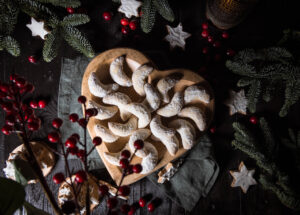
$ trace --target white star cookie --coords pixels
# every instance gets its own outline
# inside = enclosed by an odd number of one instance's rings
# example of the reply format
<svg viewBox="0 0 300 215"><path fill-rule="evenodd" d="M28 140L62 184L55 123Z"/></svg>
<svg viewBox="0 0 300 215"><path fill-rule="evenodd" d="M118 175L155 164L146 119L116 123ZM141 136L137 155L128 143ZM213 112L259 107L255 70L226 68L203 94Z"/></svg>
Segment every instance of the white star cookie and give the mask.
<svg viewBox="0 0 300 215"><path fill-rule="evenodd" d="M245 193L246 193L250 185L256 185L257 183L253 176L255 172L255 170L248 170L242 161L239 166L239 171L230 171L230 173L234 179L233 180L231 186L232 187L241 187L242 191Z"/></svg>
<svg viewBox="0 0 300 215"><path fill-rule="evenodd" d="M139 16L138 9L140 7L142 3L138 1L134 0L121 0L121 5L118 9L119 12L124 13L127 18L131 18L133 16L137 17Z"/></svg>
<svg viewBox="0 0 300 215"><path fill-rule="evenodd" d="M183 48L181 49L185 49L185 40L191 36L192 35L188 33L183 31L181 22L180 22L176 28L173 28L167 25L168 35L164 38L170 43L170 47L173 48L175 48L177 46Z"/></svg>
<svg viewBox="0 0 300 215"><path fill-rule="evenodd" d="M44 26L44 22L43 21L39 22L32 17L31 18L31 24L27 24L26 26L31 30L32 34L32 36L39 36L44 40L45 40L45 36L49 33L45 28Z"/></svg>
<svg viewBox="0 0 300 215"><path fill-rule="evenodd" d="M238 113L246 115L247 113L247 109L248 101L246 97L245 98L245 94L244 90L239 90L241 91L237 92L231 90L230 93L230 97L224 104L228 106L230 109L230 115L235 115L233 114Z"/></svg>

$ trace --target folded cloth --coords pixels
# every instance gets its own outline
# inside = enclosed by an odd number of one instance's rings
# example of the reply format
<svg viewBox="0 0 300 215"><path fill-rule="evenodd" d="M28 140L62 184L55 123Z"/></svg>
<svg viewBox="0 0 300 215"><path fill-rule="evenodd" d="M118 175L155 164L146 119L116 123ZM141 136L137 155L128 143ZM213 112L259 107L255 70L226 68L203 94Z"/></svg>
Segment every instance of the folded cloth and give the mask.
<svg viewBox="0 0 300 215"><path fill-rule="evenodd" d="M201 197L206 197L215 182L219 172L219 168L216 162L213 157L212 148L212 143L210 139L209 139L207 135L201 137L196 145L185 155L183 163L175 174L170 180L171 181L166 181L162 184L157 183L158 177L158 171L148 176L148 179L155 184L162 190L165 192L168 197L177 203L188 211L191 211L197 203Z"/></svg>
<svg viewBox="0 0 300 215"><path fill-rule="evenodd" d="M213 158L212 148L212 144L210 140L207 136L203 136L191 151L185 154L183 163L179 169L171 179L163 184L158 184L157 181L158 176L156 172L148 176L148 179L159 186L159 188L165 191L166 195L188 211L191 211L201 197L205 197L213 185L219 173L219 168L216 162ZM62 132L64 139L74 133L78 133L83 138L83 131L77 123L71 123L68 119L70 113L77 113L80 117L82 114L82 110L81 105L78 104L77 99L81 92L81 87L82 79L85 69L89 62L89 60L85 57L78 57L74 60L68 59L63 59L60 79L58 99L58 116L64 120L64 126L62 126ZM103 163L96 150L89 156L91 163L90 170L104 168ZM92 147L91 139L88 134L88 148ZM69 158L74 160L74 157Z"/></svg>

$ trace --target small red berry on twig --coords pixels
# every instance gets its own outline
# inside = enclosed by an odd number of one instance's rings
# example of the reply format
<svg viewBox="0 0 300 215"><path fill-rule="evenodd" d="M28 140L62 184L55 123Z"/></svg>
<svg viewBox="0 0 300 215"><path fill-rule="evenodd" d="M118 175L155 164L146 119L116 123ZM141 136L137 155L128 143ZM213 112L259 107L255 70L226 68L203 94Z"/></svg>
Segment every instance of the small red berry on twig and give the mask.
<svg viewBox="0 0 300 215"><path fill-rule="evenodd" d="M42 109L46 107L47 102L44 100L40 100L38 103L39 108L41 108Z"/></svg>
<svg viewBox="0 0 300 215"><path fill-rule="evenodd" d="M251 116L249 120L252 124L257 124L258 120L256 116Z"/></svg>
<svg viewBox="0 0 300 215"><path fill-rule="evenodd" d="M73 14L75 12L73 8L71 7L67 7L66 9L69 14Z"/></svg>
<svg viewBox="0 0 300 215"><path fill-rule="evenodd" d="M95 137L92 142L93 142L94 145L97 146L101 144L102 143L102 139L99 137Z"/></svg>
<svg viewBox="0 0 300 215"><path fill-rule="evenodd" d="M59 141L60 137L59 133L57 132L52 132L48 134L48 140L53 143L57 143Z"/></svg>
<svg viewBox="0 0 300 215"><path fill-rule="evenodd" d="M99 190L100 194L103 196L107 195L109 190L109 188L105 185L100 185Z"/></svg>
<svg viewBox="0 0 300 215"><path fill-rule="evenodd" d="M56 173L53 177L53 182L57 184L61 184L65 179L65 178L63 174L64 173Z"/></svg>
<svg viewBox="0 0 300 215"><path fill-rule="evenodd" d="M202 29L207 30L208 28L208 23L204 22L206 23L202 23Z"/></svg>
<svg viewBox="0 0 300 215"><path fill-rule="evenodd" d="M37 61L35 57L35 56L32 55L28 57L28 61L31 63L36 63Z"/></svg>
<svg viewBox="0 0 300 215"><path fill-rule="evenodd" d="M86 172L82 170L78 171L75 175L75 181L78 183L83 183L87 178Z"/></svg>
<svg viewBox="0 0 300 215"><path fill-rule="evenodd" d="M123 150L121 153L121 157L124 158L129 159L131 155L130 151L128 150Z"/></svg>
<svg viewBox="0 0 300 215"><path fill-rule="evenodd" d="M144 207L146 204L146 200L144 198L140 198L139 201L139 203L140 207Z"/></svg>
<svg viewBox="0 0 300 215"><path fill-rule="evenodd" d="M126 26L130 23L129 22L127 18L122 18L120 21L121 25Z"/></svg>
<svg viewBox="0 0 300 215"><path fill-rule="evenodd" d="M103 19L107 21L111 20L112 16L113 15L109 12L104 12L102 15Z"/></svg>
<svg viewBox="0 0 300 215"><path fill-rule="evenodd" d="M133 167L133 172L136 173L140 173L142 170L143 169L141 165L139 164L135 164Z"/></svg>
<svg viewBox="0 0 300 215"><path fill-rule="evenodd" d="M129 186L124 185L124 186L119 187L118 191L121 196L128 196L130 194L130 190Z"/></svg>
<svg viewBox="0 0 300 215"><path fill-rule="evenodd" d="M69 115L69 120L72 122L77 122L79 118L79 116L75 113L73 113Z"/></svg>
<svg viewBox="0 0 300 215"><path fill-rule="evenodd" d="M57 129L58 129L62 126L63 122L62 119L58 118L55 118L52 122L52 126Z"/></svg>
<svg viewBox="0 0 300 215"><path fill-rule="evenodd" d="M126 169L128 167L129 163L128 159L122 158L119 163L120 163L121 168Z"/></svg>
<svg viewBox="0 0 300 215"><path fill-rule="evenodd" d="M79 96L78 98L78 102L82 104L85 104L86 102L86 97L84 96Z"/></svg>
<svg viewBox="0 0 300 215"><path fill-rule="evenodd" d="M134 143L135 150L136 148L138 150L143 148L144 146L144 142L143 141L139 139L140 140L136 140Z"/></svg>
<svg viewBox="0 0 300 215"><path fill-rule="evenodd" d="M155 209L155 207L154 202L153 204L152 202L148 204L147 208L149 212L153 212Z"/></svg>
<svg viewBox="0 0 300 215"><path fill-rule="evenodd" d="M129 28L134 31L135 29L136 31L137 25L136 21L131 21L129 24Z"/></svg>

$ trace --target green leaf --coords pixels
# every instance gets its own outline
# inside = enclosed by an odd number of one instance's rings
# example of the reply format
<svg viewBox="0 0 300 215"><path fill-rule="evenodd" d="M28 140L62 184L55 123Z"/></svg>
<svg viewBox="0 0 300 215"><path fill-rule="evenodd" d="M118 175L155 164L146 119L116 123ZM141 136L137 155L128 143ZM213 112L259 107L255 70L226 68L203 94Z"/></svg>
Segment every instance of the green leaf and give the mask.
<svg viewBox="0 0 300 215"><path fill-rule="evenodd" d="M67 25L76 26L84 24L89 22L90 20L88 16L84 14L71 14L65 17L64 18L62 22L63 25Z"/></svg>
<svg viewBox="0 0 300 215"><path fill-rule="evenodd" d="M156 9L161 16L170 22L173 22L175 18L173 11L168 2L168 0L154 0L153 2Z"/></svg>
<svg viewBox="0 0 300 215"><path fill-rule="evenodd" d="M76 8L80 6L81 4L82 3L78 0L36 0L42 3L49 3L55 6L66 7L64 8L68 7L71 7Z"/></svg>
<svg viewBox="0 0 300 215"><path fill-rule="evenodd" d="M58 26L57 28L53 29L52 32L46 35L46 39L44 43L43 52L43 59L47 62L51 62L57 55L59 48L59 47L61 43L61 36L59 32L60 30Z"/></svg>
<svg viewBox="0 0 300 215"><path fill-rule="evenodd" d="M20 54L20 48L18 43L15 39L10 36L6 36L3 40L3 46L7 51L9 53L14 56L19 56Z"/></svg>
<svg viewBox="0 0 300 215"><path fill-rule="evenodd" d="M290 107L298 101L300 97L300 81L294 81L290 80L286 85L285 96L285 102L280 111L279 114L282 117L286 116Z"/></svg>
<svg viewBox="0 0 300 215"><path fill-rule="evenodd" d="M35 207L26 201L24 201L23 208L24 208L26 212L25 211L25 215L49 215L49 214L42 210Z"/></svg>
<svg viewBox="0 0 300 215"><path fill-rule="evenodd" d="M24 186L26 186L28 182L28 181L36 179L36 176L33 170L28 162L20 158L17 158L12 161L12 162L14 166L15 170L15 175L17 183L18 182Z"/></svg>
<svg viewBox="0 0 300 215"><path fill-rule="evenodd" d="M10 215L14 213L17 209L21 207L24 202L25 198L25 192L24 187L20 184L12 180L0 177L0 214L6 215Z"/></svg>
<svg viewBox="0 0 300 215"><path fill-rule="evenodd" d="M144 0L144 1L142 5L142 9L141 24L141 28L143 31L143 32L147 33L151 32L151 31L153 27L155 22L156 10L154 5L153 4L153 0Z"/></svg>
<svg viewBox="0 0 300 215"><path fill-rule="evenodd" d="M46 7L40 3L36 1L32 0L18 0L20 9L25 13L32 17L38 17L42 19L46 19L46 21L49 16L54 16L53 12L47 7Z"/></svg>
<svg viewBox="0 0 300 215"><path fill-rule="evenodd" d="M71 46L76 50L82 53L86 56L90 58L94 57L95 55L95 54L90 43L89 42L78 29L75 28L70 26L64 26L63 29L63 34L62 34L64 38L68 43Z"/></svg>

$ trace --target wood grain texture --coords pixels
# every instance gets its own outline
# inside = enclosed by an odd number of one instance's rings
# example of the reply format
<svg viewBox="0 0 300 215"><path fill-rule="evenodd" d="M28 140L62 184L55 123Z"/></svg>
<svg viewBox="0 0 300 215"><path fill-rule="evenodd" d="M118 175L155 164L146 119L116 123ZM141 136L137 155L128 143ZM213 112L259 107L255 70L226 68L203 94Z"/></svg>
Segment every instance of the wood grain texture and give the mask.
<svg viewBox="0 0 300 215"><path fill-rule="evenodd" d="M110 65L113 60L120 56L126 56L126 62L124 67L124 71L130 78L133 72L140 66L146 64L151 64L154 68L153 72L148 77L148 83L156 85L155 82L172 74L179 74L183 76L170 91L174 94L176 92L183 92L186 87L197 84L204 87L209 93L211 98L209 103L204 105L203 103L193 103L192 106L197 106L203 110L204 110L207 125L206 128L208 128L213 117L214 109L214 101L213 92L207 81L197 74L187 69L176 69L161 71L156 68L153 62L143 54L137 50L126 48L119 48L106 51L94 58L87 67L83 77L81 92L88 100L92 100L102 105L104 105L101 99L91 94L88 85L88 79L91 73L95 72L100 81L105 84L110 84L114 83L110 77L109 68ZM180 147L175 156L170 155L163 144L158 141L148 140L155 146L158 152L159 161L156 167L152 171L147 174L132 174L125 177L122 184L131 184L139 180L164 166L173 160L178 158L188 151L184 149L180 143ZM113 180L117 183L118 185L122 177L122 169L119 167L111 164L105 159L104 154L106 152L118 152L125 146L128 141L130 136L127 137L123 137L112 143L104 143L97 147L97 150ZM98 120L94 118L91 119L87 127L92 140L96 135L94 129L95 124L100 124L106 127L108 122L123 122L118 113L114 117L106 120ZM132 102L142 102L146 97L139 96L132 87L120 87L118 91L127 95L131 98ZM163 124L167 125L168 122L179 117L176 116L168 118L163 118ZM134 156L132 160L132 164L141 163L142 159L136 156ZM197 137L201 136L204 132L197 131ZM153 118L155 113L151 113ZM150 129L148 124L146 128Z"/></svg>

